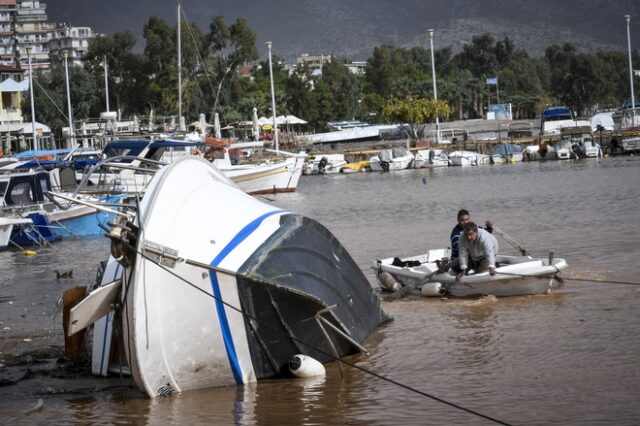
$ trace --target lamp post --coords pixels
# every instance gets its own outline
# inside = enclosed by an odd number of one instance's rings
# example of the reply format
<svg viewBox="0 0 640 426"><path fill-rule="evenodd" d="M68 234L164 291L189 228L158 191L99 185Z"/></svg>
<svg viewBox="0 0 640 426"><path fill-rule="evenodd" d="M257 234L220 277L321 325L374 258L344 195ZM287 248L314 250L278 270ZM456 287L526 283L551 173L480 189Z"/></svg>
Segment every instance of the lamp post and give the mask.
<svg viewBox="0 0 640 426"><path fill-rule="evenodd" d="M635 127L636 125L635 97L634 96L633 71L631 50L630 33L630 23L631 15L626 15L624 16L626 23L627 34L628 46L628 56L629 66L630 84L631 98L632 118L633 116L632 126Z"/></svg>
<svg viewBox="0 0 640 426"><path fill-rule="evenodd" d="M431 59L432 77L433 85L434 99L437 103L438 98L437 97L437 89L435 69L434 55L433 42L433 37L434 29L428 29L427 31L429 36L430 42ZM438 145L440 143L439 124L439 117L436 116L436 141Z"/></svg>
<svg viewBox="0 0 640 426"><path fill-rule="evenodd" d="M39 149L36 131L35 126L35 109L34 105L33 82L33 76L31 56L32 50L32 46L27 46L26 50L28 58L29 78L30 96L31 115L32 127L32 138L33 136L32 148L35 152Z"/></svg>
<svg viewBox="0 0 640 426"><path fill-rule="evenodd" d="M66 90L67 94L68 117L69 123L69 130L71 138L71 148L76 148L75 132L73 122L73 114L71 104L70 90L68 70L68 51L64 50L63 54L65 69Z"/></svg>
<svg viewBox="0 0 640 426"><path fill-rule="evenodd" d="M362 99L358 99L358 104L360 119L361 125L363 122L363 116L362 103Z"/></svg>
<svg viewBox="0 0 640 426"><path fill-rule="evenodd" d="M268 50L269 73L270 77L270 83L272 103L273 123L274 136L274 140L276 152L280 151L279 150L278 135L276 121L276 112L275 95L273 78L272 61L272 53L271 55L272 41L266 42Z"/></svg>

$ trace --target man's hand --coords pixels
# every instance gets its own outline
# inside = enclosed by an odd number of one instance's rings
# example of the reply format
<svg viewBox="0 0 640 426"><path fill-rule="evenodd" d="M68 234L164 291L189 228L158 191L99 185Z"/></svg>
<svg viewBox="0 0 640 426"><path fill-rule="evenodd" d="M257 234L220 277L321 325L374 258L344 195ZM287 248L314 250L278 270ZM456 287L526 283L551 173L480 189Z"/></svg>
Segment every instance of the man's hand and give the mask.
<svg viewBox="0 0 640 426"><path fill-rule="evenodd" d="M491 268L490 266L489 270L489 274L492 276L495 276L496 274L497 273L495 268Z"/></svg>

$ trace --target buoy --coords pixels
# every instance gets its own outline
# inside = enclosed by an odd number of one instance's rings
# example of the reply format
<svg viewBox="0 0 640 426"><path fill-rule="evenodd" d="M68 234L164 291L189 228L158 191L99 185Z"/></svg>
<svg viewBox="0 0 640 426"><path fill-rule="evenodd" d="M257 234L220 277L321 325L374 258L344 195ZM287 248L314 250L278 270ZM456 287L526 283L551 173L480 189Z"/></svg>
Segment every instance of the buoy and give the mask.
<svg viewBox="0 0 640 426"><path fill-rule="evenodd" d="M446 289L441 283L437 282L430 282L424 284L421 288L421 295L428 297L439 297L445 295Z"/></svg>
<svg viewBox="0 0 640 426"><path fill-rule="evenodd" d="M24 250L23 253L24 254L28 256L32 256L37 254L37 252L32 250Z"/></svg>
<svg viewBox="0 0 640 426"><path fill-rule="evenodd" d="M297 377L307 378L308 377L325 376L326 372L325 368L320 362L309 356L301 354L298 354L293 356L289 359L288 364L290 371Z"/></svg>
<svg viewBox="0 0 640 426"><path fill-rule="evenodd" d="M401 285L392 274L386 271L382 271L378 276L378 279L382 287L390 291L398 291L402 287Z"/></svg>

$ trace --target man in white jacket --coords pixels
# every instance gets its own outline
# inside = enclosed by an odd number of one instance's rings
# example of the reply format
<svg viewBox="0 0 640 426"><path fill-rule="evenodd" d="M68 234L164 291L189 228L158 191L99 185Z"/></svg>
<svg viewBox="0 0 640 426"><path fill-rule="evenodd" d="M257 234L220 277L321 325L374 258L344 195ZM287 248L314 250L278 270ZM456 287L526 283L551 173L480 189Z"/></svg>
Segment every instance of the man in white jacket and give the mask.
<svg viewBox="0 0 640 426"><path fill-rule="evenodd" d="M463 234L460 239L459 255L461 272L456 275L458 280L472 268L477 274L488 270L491 276L496 275L496 256L499 250L497 239L490 233L484 229L480 228L473 222L468 222L463 225Z"/></svg>

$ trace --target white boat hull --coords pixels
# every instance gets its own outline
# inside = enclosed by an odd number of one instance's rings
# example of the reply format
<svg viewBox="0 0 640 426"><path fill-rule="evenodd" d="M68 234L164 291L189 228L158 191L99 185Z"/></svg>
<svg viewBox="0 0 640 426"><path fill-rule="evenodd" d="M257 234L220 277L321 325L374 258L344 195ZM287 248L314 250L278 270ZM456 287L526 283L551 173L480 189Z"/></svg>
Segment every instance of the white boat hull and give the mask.
<svg viewBox="0 0 640 426"><path fill-rule="evenodd" d="M294 192L297 188L304 163L304 157L290 157L285 160L276 163L251 165L227 166L216 164L224 175L226 176L239 186L243 191L249 194L263 194L285 192Z"/></svg>
<svg viewBox="0 0 640 426"><path fill-rule="evenodd" d="M449 153L449 161L452 166L460 166L464 167L471 166L477 166L489 164L490 159L488 155L480 154L475 152L469 151L456 151Z"/></svg>

